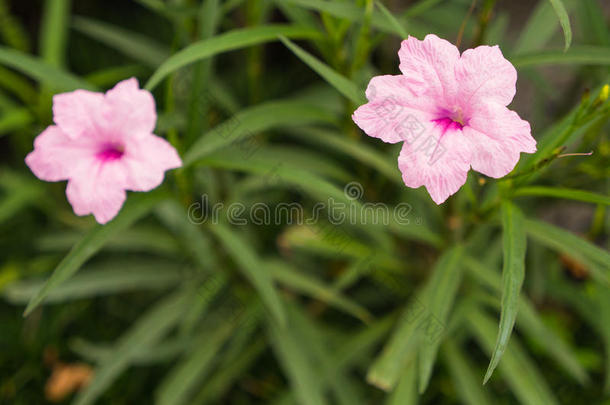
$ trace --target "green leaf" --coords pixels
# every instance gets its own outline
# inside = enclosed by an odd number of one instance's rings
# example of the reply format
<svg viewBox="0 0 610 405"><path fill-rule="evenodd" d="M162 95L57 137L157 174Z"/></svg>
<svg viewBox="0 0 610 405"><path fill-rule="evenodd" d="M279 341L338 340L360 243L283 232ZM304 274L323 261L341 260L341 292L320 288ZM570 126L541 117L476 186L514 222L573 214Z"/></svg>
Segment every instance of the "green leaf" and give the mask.
<svg viewBox="0 0 610 405"><path fill-rule="evenodd" d="M25 317L40 304L53 289L76 273L87 260L96 253L115 235L121 232L147 213L166 196L158 192L151 193L132 195L117 217L106 225L97 225L81 240L77 243L58 265L51 276L46 282L42 289L31 299L26 308L24 315Z"/></svg>
<svg viewBox="0 0 610 405"><path fill-rule="evenodd" d="M352 22L362 23L365 17L365 10L352 2L329 1L321 0L278 0L280 1L300 6L304 8L328 14L341 19L346 19ZM374 11L371 20L371 24L377 29L383 32L397 35L404 39L407 38L403 35L404 29L398 29L395 24L389 24L386 16L379 12ZM423 24L419 24L414 20L409 20L407 24L398 22L402 26L407 25L409 32L414 35L423 36L431 30Z"/></svg>
<svg viewBox="0 0 610 405"><path fill-rule="evenodd" d="M244 275L253 285L270 312L282 326L286 324L286 315L278 293L273 284L273 281L269 270L260 259L250 245L227 226L218 222L209 228L232 257Z"/></svg>
<svg viewBox="0 0 610 405"><path fill-rule="evenodd" d="M388 23L392 25L397 33L399 34L401 38L405 39L409 36L407 32L403 26L394 16L391 11L386 8L381 1L375 0L375 4L380 10L385 18L387 19Z"/></svg>
<svg viewBox="0 0 610 405"><path fill-rule="evenodd" d="M282 36L280 39L294 54L336 89L355 104L359 105L366 102L363 91L354 83L331 68L289 40Z"/></svg>
<svg viewBox="0 0 610 405"><path fill-rule="evenodd" d="M541 373L518 343L518 339L514 337L509 343L502 361L498 367L520 403L527 405L559 405L557 401ZM491 353L494 347L495 322L474 306L466 312L469 328L486 352Z"/></svg>
<svg viewBox="0 0 610 405"><path fill-rule="evenodd" d="M519 297L525 274L525 256L527 243L523 215L519 209L510 202L503 202L502 207L503 245L504 257L503 268L502 311L496 343L490 363L484 379L484 384L488 381L503 355L511 335L517 315L519 304Z"/></svg>
<svg viewBox="0 0 610 405"><path fill-rule="evenodd" d="M513 196L540 196L561 198L606 205L610 205L610 197L586 191L575 189L570 189L554 187L540 186L531 186L527 187L522 187L516 190Z"/></svg>
<svg viewBox="0 0 610 405"><path fill-rule="evenodd" d="M156 399L155 403L161 405L179 405L189 403L189 398L197 386L210 372L213 366L218 353L237 325L236 320L229 322L224 322L215 330L211 331L207 330L199 335L195 342L200 344L193 351L189 351L181 361L169 371L168 375L163 380L158 387L155 395Z"/></svg>
<svg viewBox="0 0 610 405"><path fill-rule="evenodd" d="M281 327L272 322L268 322L268 328L272 345L276 355L289 380L297 398L299 399L299 403L305 405L323 405L327 403L324 398L323 389L317 376L317 369L315 368L310 355L308 355L309 345L302 345L299 338L291 326Z"/></svg>
<svg viewBox="0 0 610 405"><path fill-rule="evenodd" d="M161 80L169 74L180 68L200 60L205 59L220 53L238 49L271 41L277 40L279 35L296 38L314 38L320 35L319 32L310 28L278 24L239 29L227 32L208 39L199 41L183 49L166 60L155 72L146 84L145 88L152 91Z"/></svg>
<svg viewBox="0 0 610 405"><path fill-rule="evenodd" d="M46 0L45 2L42 22L41 26L40 39L41 55L44 61L50 65L60 67L64 65L65 52L67 39L68 26L67 22L69 18L71 5L71 0Z"/></svg>
<svg viewBox="0 0 610 405"><path fill-rule="evenodd" d="M3 112L0 116L0 136L19 130L31 124L34 119L28 108L24 108L18 107Z"/></svg>
<svg viewBox="0 0 610 405"><path fill-rule="evenodd" d="M54 67L37 58L7 47L0 46L0 63L15 69L50 87L59 91L69 91L77 89L82 89L95 90L94 86L76 76Z"/></svg>
<svg viewBox="0 0 610 405"><path fill-rule="evenodd" d="M59 285L48 294L45 300L48 303L62 302L71 300L144 289L158 289L170 287L180 281L180 266L172 262L154 261L140 259L136 261L115 261L91 266L82 273L76 275L62 284ZM15 304L22 304L26 303L39 292L44 283L41 279L32 281L20 281L10 284L4 288L2 294L9 301Z"/></svg>
<svg viewBox="0 0 610 405"><path fill-rule="evenodd" d="M245 109L199 138L192 146L184 156L184 166L188 166L215 151L233 144L243 151L243 160L255 153L259 146L254 142L247 139L260 132L282 126L300 126L313 123L334 122L336 118L324 109L308 103L288 100L283 100L264 103Z"/></svg>
<svg viewBox="0 0 610 405"><path fill-rule="evenodd" d="M566 254L585 265L596 280L606 285L610 284L610 253L603 249L567 231L542 221L529 219L525 222L527 234L535 240L545 246L553 250Z"/></svg>
<svg viewBox="0 0 610 405"><path fill-rule="evenodd" d="M370 322L372 317L368 310L322 282L310 276L291 267L287 264L280 261L271 261L266 263L275 279L280 283L325 302L360 319L365 322Z"/></svg>
<svg viewBox="0 0 610 405"><path fill-rule="evenodd" d="M516 55L509 58L516 68L521 68L533 66L548 65L559 65L563 64L574 65L600 65L605 66L610 65L610 50L606 47L581 46L573 47L567 51L548 50Z"/></svg>
<svg viewBox="0 0 610 405"><path fill-rule="evenodd" d="M519 316L517 320L517 325L520 330L539 343L545 352L552 356L577 382L584 383L588 381L588 377L586 372L580 363L577 355L571 347L562 340L562 338L545 324L536 310L534 306L523 294L520 298ZM502 279L499 273L487 267L472 257L466 257L464 263L470 274L474 276L477 280L486 286L491 288L495 293L500 294L502 290Z"/></svg>
<svg viewBox="0 0 610 405"><path fill-rule="evenodd" d="M114 25L80 16L74 16L72 26L78 31L116 50L133 59L152 67L156 67L163 63L170 55L169 49L153 40L142 35L122 28Z"/></svg>
<svg viewBox="0 0 610 405"><path fill-rule="evenodd" d="M571 44L572 38L572 34L569 16L565 7L562 0L549 0L558 18L564 34L565 44L564 50L567 51Z"/></svg>
<svg viewBox="0 0 610 405"><path fill-rule="evenodd" d="M454 387L457 392L458 396L464 404L473 405L489 405L493 403L473 372L474 367L468 360L469 354L464 355L457 345L450 340L448 340L443 344L442 353L447 364Z"/></svg>
<svg viewBox="0 0 610 405"><path fill-rule="evenodd" d="M432 278L426 287L427 291L423 301L424 305L427 305L430 312L435 318L425 329L427 343L421 347L418 355L419 373L419 392L423 394L429 382L440 344L449 320L449 314L453 305L460 283L462 270L460 262L463 254L463 248L459 246L451 249L442 255L435 266ZM440 332L434 330L440 328Z"/></svg>
<svg viewBox="0 0 610 405"><path fill-rule="evenodd" d="M310 143L319 148L330 148L345 155L349 156L361 163L366 164L385 175L389 179L398 185L403 186L404 184L402 180L397 166L388 159L387 155L382 153L365 143L347 137L338 131L322 128L315 128L291 128L290 133L297 137L300 141Z"/></svg>
<svg viewBox="0 0 610 405"><path fill-rule="evenodd" d="M417 368L408 365L402 374L395 388L387 398L386 405L417 405L419 397L417 389Z"/></svg>
<svg viewBox="0 0 610 405"><path fill-rule="evenodd" d="M529 17L525 26L521 32L512 53L534 52L543 49L548 42L550 41L560 25L556 13L551 4L547 1L538 1L533 10L529 13ZM571 0L564 3L571 9L575 1Z"/></svg>
<svg viewBox="0 0 610 405"><path fill-rule="evenodd" d="M86 405L93 404L99 397L141 352L142 348L154 346L178 321L187 309L192 297L190 292L179 291L172 295L165 298L148 311L118 340L112 353L105 358L94 371L94 378L85 388L80 391L74 401L74 405Z"/></svg>
<svg viewBox="0 0 610 405"><path fill-rule="evenodd" d="M430 278L423 289L416 296L408 306L398 323L393 334L381 353L370 368L367 375L367 381L385 390L392 390L416 349L423 356L419 361L420 392L425 388L428 382L453 301L458 288L461 277L459 262L463 249L459 247L454 247L441 256L437 262Z"/></svg>

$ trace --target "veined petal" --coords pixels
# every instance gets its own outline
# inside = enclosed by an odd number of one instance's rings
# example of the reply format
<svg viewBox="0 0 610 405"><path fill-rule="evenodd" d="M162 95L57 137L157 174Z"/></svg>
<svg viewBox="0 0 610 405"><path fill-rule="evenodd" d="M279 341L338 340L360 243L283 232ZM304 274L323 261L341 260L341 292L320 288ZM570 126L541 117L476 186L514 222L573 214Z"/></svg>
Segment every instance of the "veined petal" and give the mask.
<svg viewBox="0 0 610 405"><path fill-rule="evenodd" d="M501 50L498 46L481 46L464 51L455 67L455 74L458 85L458 98L463 106L474 105L481 103L494 102L506 106L512 101L516 91L517 72L513 65L503 57Z"/></svg>
<svg viewBox="0 0 610 405"><path fill-rule="evenodd" d="M352 119L367 135L378 138L389 143L394 143L402 141L411 142L422 134L424 127L423 122L428 122L438 117L439 111L433 98L426 95L417 96L410 89L410 82L408 78L402 75L387 75L374 77L367 86L366 95L369 103L363 105L354 112Z"/></svg>
<svg viewBox="0 0 610 405"><path fill-rule="evenodd" d="M72 92L64 93L53 96L53 108L54 122L71 138L75 139L84 134L89 134L97 132L99 124L98 120L101 115L102 108L104 103L104 94L80 89Z"/></svg>
<svg viewBox="0 0 610 405"><path fill-rule="evenodd" d="M400 69L404 76L409 79L412 88L420 94L428 92L441 103L450 106L456 102L457 84L454 71L460 57L459 50L451 43L430 33L421 41L411 36L402 42L401 47L398 53L400 60Z"/></svg>
<svg viewBox="0 0 610 405"><path fill-rule="evenodd" d="M398 158L398 163L404 183L409 187L416 188L424 185L435 203L441 204L451 195L458 191L461 186L466 182L471 152L469 142L463 135L459 125L449 120L440 120L428 125L429 129L420 140L412 144L405 143Z"/></svg>
<svg viewBox="0 0 610 405"><path fill-rule="evenodd" d="M78 216L93 214L98 223L105 224L117 215L126 199L125 187L126 181L125 171L121 160L106 162L98 160L93 160L86 164L78 165L76 174L71 177L66 190L67 197L75 212Z"/></svg>
<svg viewBox="0 0 610 405"><path fill-rule="evenodd" d="M120 82L112 89L107 92L105 96L105 104L103 115L107 123L106 132L113 133L119 133L126 137L135 137L148 135L153 132L156 122L156 117L155 103L151 93L145 90L140 90L137 79L132 78Z"/></svg>
<svg viewBox="0 0 610 405"><path fill-rule="evenodd" d="M472 146L472 155L470 164L473 170L477 171L487 176L495 178L500 178L511 172L519 160L520 156L520 151L512 147L510 143L493 138L470 127L464 127L463 134L469 141Z"/></svg>
<svg viewBox="0 0 610 405"><path fill-rule="evenodd" d="M487 135L489 137L501 141L506 144L512 149L518 152L534 153L536 150L536 141L531 135L530 123L520 118L518 114L499 104L495 103L486 103L478 106L469 120L468 125L477 131Z"/></svg>
<svg viewBox="0 0 610 405"><path fill-rule="evenodd" d="M126 185L127 189L135 191L148 191L155 188L161 184L163 180L165 171L182 166L182 162L176 150L163 138L153 135L149 135L141 138L130 139L127 145L125 153L122 159L127 174Z"/></svg>
<svg viewBox="0 0 610 405"><path fill-rule="evenodd" d="M74 171L75 165L82 164L87 161L94 159L96 145L88 137L81 137L77 139L72 139L61 129L57 126L49 126L34 140L34 150L26 156L25 161L28 166L37 177L45 181L59 181L69 179Z"/></svg>

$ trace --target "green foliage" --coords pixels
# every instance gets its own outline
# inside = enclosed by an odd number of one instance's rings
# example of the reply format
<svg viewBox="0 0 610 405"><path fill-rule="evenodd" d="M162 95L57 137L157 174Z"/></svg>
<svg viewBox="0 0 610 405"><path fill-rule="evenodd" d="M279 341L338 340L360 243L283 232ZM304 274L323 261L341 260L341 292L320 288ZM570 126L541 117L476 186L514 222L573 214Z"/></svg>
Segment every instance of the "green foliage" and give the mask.
<svg viewBox="0 0 610 405"><path fill-rule="evenodd" d="M90 383L67 393L64 403L255 404L353 405L366 404L595 404L610 400L610 274L608 190L610 159L608 82L610 78L610 33L603 1L539 0L529 12L492 0L481 2L427 0L408 2L373 0L139 0L135 2L47 0L39 11L0 0L0 138L3 160L0 170L0 348L0 403L27 404L46 403L51 373L66 364L87 363L93 372ZM464 49L497 41L519 72L518 94L511 108L530 122L538 151L522 157L514 172L500 180L471 172L466 186L439 207L424 190L405 188L396 164L399 148L364 136L350 119L355 108L366 101L364 90L373 75L399 73L396 51L406 35L438 34ZM41 183L22 163L36 135L52 122L51 95L76 89L104 90L133 75L154 95L159 118L155 133L168 139L182 155L184 167L167 173L163 187L148 193L131 193L117 218L103 226L74 215L66 201L63 184Z"/></svg>

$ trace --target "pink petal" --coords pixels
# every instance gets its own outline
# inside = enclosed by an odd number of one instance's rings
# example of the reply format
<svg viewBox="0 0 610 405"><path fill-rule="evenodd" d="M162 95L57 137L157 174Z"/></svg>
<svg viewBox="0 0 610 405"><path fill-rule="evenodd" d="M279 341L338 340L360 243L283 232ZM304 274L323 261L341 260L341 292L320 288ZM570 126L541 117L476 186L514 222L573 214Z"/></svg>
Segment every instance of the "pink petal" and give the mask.
<svg viewBox="0 0 610 405"><path fill-rule="evenodd" d="M470 127L464 127L463 133L472 145L471 168L487 176L495 178L500 178L511 172L518 162L521 154L507 142L495 139Z"/></svg>
<svg viewBox="0 0 610 405"><path fill-rule="evenodd" d="M98 120L104 101L104 94L84 90L76 90L72 92L64 93L53 96L53 106L54 122L71 138L77 138L84 134L96 132L98 127Z"/></svg>
<svg viewBox="0 0 610 405"><path fill-rule="evenodd" d="M95 145L88 137L81 137L77 139L72 139L61 129L57 126L50 126L35 139L34 144L35 149L26 156L25 162L35 175L42 180L47 181L57 181L66 180L71 176L74 166L82 162L83 160L92 159L95 153Z"/></svg>
<svg viewBox="0 0 610 405"><path fill-rule="evenodd" d="M77 167L78 173L73 176L68 183L66 193L68 200L72 206L75 213L79 216L93 214L98 223L105 224L118 214L126 198L124 189L126 182L126 177L120 160L105 163L99 160L92 160L86 164L82 164Z"/></svg>
<svg viewBox="0 0 610 405"><path fill-rule="evenodd" d="M530 123L521 119L518 114L498 104L491 103L479 107L469 122L468 126L464 128L464 134L469 140L473 148L473 153L471 164L473 169L485 175L496 178L503 177L512 171L519 160L521 152L532 153L536 151L536 141L531 135Z"/></svg>
<svg viewBox="0 0 610 405"><path fill-rule="evenodd" d="M164 139L154 135L148 135L140 138L130 138L126 147L125 154L122 158L127 175L126 189L137 191L148 191L157 187L162 183L165 171L183 166L181 160L175 149Z"/></svg>
<svg viewBox="0 0 610 405"><path fill-rule="evenodd" d="M458 191L461 186L465 183L470 165L470 146L456 123L444 119L428 126L428 130L423 138L414 144L404 144L398 159L398 163L404 183L409 187L416 188L424 185L435 203L441 204L451 195Z"/></svg>
<svg viewBox="0 0 610 405"><path fill-rule="evenodd" d="M421 135L424 129L423 123L428 122L438 117L439 112L434 99L424 94L417 96L410 90L410 83L408 78L402 75L395 76L387 75L374 77L367 86L366 95L369 103L363 105L354 112L352 119L367 135L378 138L389 143L404 141L411 143Z"/></svg>
<svg viewBox="0 0 610 405"><path fill-rule="evenodd" d="M450 108L456 101L457 83L455 78L454 69L460 57L459 50L451 43L430 33L421 41L411 36L402 42L401 47L398 53L400 60L400 70L408 79L414 89L417 82L418 93L428 92L440 102Z"/></svg>
<svg viewBox="0 0 610 405"><path fill-rule="evenodd" d="M501 50L498 46L480 46L473 49L469 49L464 52L455 68L455 74L458 84L458 98L463 106L480 103L493 102L506 106L512 101L516 91L517 72L511 63L503 57Z"/></svg>
<svg viewBox="0 0 610 405"><path fill-rule="evenodd" d="M107 92L105 98L105 108L103 114L107 123L106 131L113 133L120 133L126 136L143 136L152 133L156 123L156 113L154 100L150 92L139 89L138 80L133 78L119 82L113 89Z"/></svg>

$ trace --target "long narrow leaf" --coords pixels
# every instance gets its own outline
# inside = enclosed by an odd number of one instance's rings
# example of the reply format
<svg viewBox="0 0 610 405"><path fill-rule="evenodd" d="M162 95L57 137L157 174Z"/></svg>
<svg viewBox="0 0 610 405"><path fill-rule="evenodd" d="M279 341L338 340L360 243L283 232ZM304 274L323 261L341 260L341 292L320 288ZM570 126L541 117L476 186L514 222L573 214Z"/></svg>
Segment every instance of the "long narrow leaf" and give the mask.
<svg viewBox="0 0 610 405"><path fill-rule="evenodd" d="M258 27L239 29L232 31L204 40L195 43L185 48L168 59L157 69L146 84L145 88L151 90L155 88L164 77L180 68L200 60L203 60L217 54L271 41L277 40L279 35L296 38L314 38L320 35L318 31L308 28L286 25L267 25Z"/></svg>
<svg viewBox="0 0 610 405"><path fill-rule="evenodd" d="M526 235L523 215L518 208L509 202L504 202L502 206L503 246L504 253L503 272L502 309L497 340L489 366L484 379L484 384L488 381L503 355L511 335L517 315L519 304L519 297L525 274Z"/></svg>
<svg viewBox="0 0 610 405"><path fill-rule="evenodd" d="M116 234L121 232L147 213L158 203L163 200L166 196L158 192L138 195L133 195L117 217L106 225L97 225L80 241L75 245L64 259L59 264L45 284L33 298L29 302L23 315L26 316L34 310L56 286L62 283L79 270L82 265L92 256L96 253Z"/></svg>

